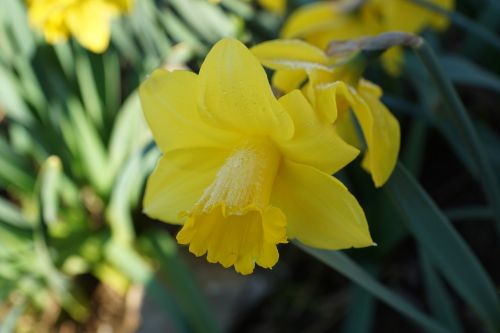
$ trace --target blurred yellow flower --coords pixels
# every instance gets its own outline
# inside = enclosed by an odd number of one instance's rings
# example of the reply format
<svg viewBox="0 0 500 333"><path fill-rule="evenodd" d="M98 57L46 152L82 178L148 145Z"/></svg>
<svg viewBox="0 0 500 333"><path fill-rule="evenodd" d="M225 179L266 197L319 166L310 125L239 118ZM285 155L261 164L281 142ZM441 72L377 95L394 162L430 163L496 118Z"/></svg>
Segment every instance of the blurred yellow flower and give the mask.
<svg viewBox="0 0 500 333"><path fill-rule="evenodd" d="M379 87L368 81L360 79L362 67L351 63L345 63L345 59L331 59L322 50L300 40L276 40L259 44L253 47L252 51L262 63L266 67L276 70L273 79L273 86L282 91L287 92L300 86L304 86L303 90L321 119L328 123L333 124L338 134L350 144L359 147L361 146L355 125L348 110L351 109L360 126L366 145L366 150L362 166L371 173L375 186L380 187L385 183L391 174L397 161L400 143L400 130L398 121L390 112L380 100L382 91Z"/></svg>
<svg viewBox="0 0 500 333"><path fill-rule="evenodd" d="M144 201L144 211L151 217L183 226L176 238L180 244L189 244L189 251L198 256L207 254L207 261L220 263L225 267L234 266L239 273L248 274L253 272L255 264L267 268L273 267L278 259L277 244L295 238L310 246L329 249L369 246L373 244L362 208L342 183L331 176L355 158L359 151L341 140L331 126L320 121L301 91L295 90L277 100L273 94L263 67L247 48L236 40L224 39L214 46L203 63L199 75L185 71L169 72L157 69L141 86L140 95L145 116L163 156L148 181Z"/></svg>
<svg viewBox="0 0 500 333"><path fill-rule="evenodd" d="M130 10L133 0L28 0L29 12L29 18L31 25L43 32L47 42L53 44L61 41L65 41L70 35L74 36L85 48L97 53L102 53L107 49L110 39L111 22L112 18L122 13Z"/></svg>
<svg viewBox="0 0 500 333"><path fill-rule="evenodd" d="M283 14L286 8L286 0L258 0L259 4L266 9L272 12L278 13L279 14Z"/></svg>
<svg viewBox="0 0 500 333"><path fill-rule="evenodd" d="M373 35L389 31L400 31L416 33L429 25L437 29L442 29L446 27L448 22L446 18L411 2L411 0L346 0L342 1L326 1L314 3L301 7L293 13L284 25L281 35L285 39L296 38L303 39L324 50L332 40L343 40ZM387 71L394 75L399 75L402 61L402 52L400 48L391 48L382 59L383 64ZM430 0L430 2L443 8L450 10L454 8L454 0Z"/></svg>

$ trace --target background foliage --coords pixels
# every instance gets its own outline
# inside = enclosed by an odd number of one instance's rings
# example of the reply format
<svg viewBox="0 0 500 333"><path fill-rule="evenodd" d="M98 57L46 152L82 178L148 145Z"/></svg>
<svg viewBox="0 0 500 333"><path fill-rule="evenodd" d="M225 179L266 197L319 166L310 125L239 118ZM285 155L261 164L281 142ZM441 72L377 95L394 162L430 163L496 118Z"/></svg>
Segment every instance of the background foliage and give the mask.
<svg viewBox="0 0 500 333"><path fill-rule="evenodd" d="M116 332L147 331L145 323L155 312L167 320L170 329L181 332L217 332L290 331L325 332L334 329L346 332L388 331L465 332L500 331L500 309L498 300L500 219L498 189L500 185L500 117L497 109L500 86L498 1L458 0L456 12L447 13L453 24L441 36L427 30L422 34L437 54L437 63L454 85L469 113L465 113L451 86L435 77L437 68L424 67L426 55L407 50L402 78L387 77L376 62L369 67L367 77L384 87L384 102L397 114L403 126L401 161L389 182L382 190L374 190L368 175L355 163L340 175L364 207L378 248L341 252L319 251L299 246L280 249L283 258L273 271L263 271L248 279L217 268L206 269L201 259L185 258L171 237L172 230L141 215L140 206L144 182L159 156L141 114L136 87L155 67L197 69L210 46L222 37L236 37L250 45L277 36L282 19L246 1L228 0L213 3L202 0L138 0L132 14L114 22L111 47L103 56L90 53L73 41L49 47L28 25L24 3L16 0L0 1L0 273L0 332L96 331L100 325L109 324ZM229 319L213 310L234 301ZM232 289L246 291L244 301L227 298ZM214 292L207 281L217 281L227 290ZM309 1L290 1L289 11Z"/></svg>

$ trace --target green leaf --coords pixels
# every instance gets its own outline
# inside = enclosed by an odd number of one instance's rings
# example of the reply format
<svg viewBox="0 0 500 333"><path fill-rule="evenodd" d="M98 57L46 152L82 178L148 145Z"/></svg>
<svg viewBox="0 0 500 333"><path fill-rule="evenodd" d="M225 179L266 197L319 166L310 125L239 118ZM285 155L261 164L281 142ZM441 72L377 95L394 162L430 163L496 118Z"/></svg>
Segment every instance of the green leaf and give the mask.
<svg viewBox="0 0 500 333"><path fill-rule="evenodd" d="M27 125L31 124L34 119L29 109L25 103L20 92L21 88L15 77L6 69L0 64L0 106L3 107L6 112L8 117L22 124Z"/></svg>
<svg viewBox="0 0 500 333"><path fill-rule="evenodd" d="M41 176L40 199L42 215L41 215L45 224L49 224L55 222L57 219L58 207L59 209L58 194L62 169L62 164L59 158L55 156L51 156L46 161L42 167Z"/></svg>
<svg viewBox="0 0 500 333"><path fill-rule="evenodd" d="M491 332L498 332L500 328L500 306L493 283L482 267L480 263L460 236L453 228L447 219L417 182L405 169L402 165L398 164L395 169L385 188L388 194L400 209L408 224L409 229L421 245L429 255L434 264L442 273L455 290L476 312Z"/></svg>
<svg viewBox="0 0 500 333"><path fill-rule="evenodd" d="M187 44L195 51L199 54L203 54L208 51L205 45L198 39L197 35L190 30L178 17L173 14L171 10L162 10L160 17L161 24L162 22L165 28L173 37L177 42L182 42Z"/></svg>
<svg viewBox="0 0 500 333"><path fill-rule="evenodd" d="M106 172L109 177L115 177L118 171L131 152L137 149L140 145L144 143L148 130L143 117L138 94L134 91L127 99L118 113L114 121L114 126L111 134L109 146L109 161ZM138 138L142 138L142 140L138 140Z"/></svg>
<svg viewBox="0 0 500 333"><path fill-rule="evenodd" d="M345 254L339 251L333 251L317 249L308 247L295 241L296 245L307 253L315 257L366 290L386 304L415 322L428 332L449 332L441 325L409 303L397 294L384 286L353 261Z"/></svg>
<svg viewBox="0 0 500 333"><path fill-rule="evenodd" d="M103 126L103 107L98 90L97 84L88 52L79 47L79 51L76 55L75 64L76 78L77 78L84 106L97 128L101 129Z"/></svg>
<svg viewBox="0 0 500 333"><path fill-rule="evenodd" d="M12 35L12 40L16 45L16 57L30 58L35 50L35 42L29 26L28 19L24 4L20 1L2 1L0 7L0 12L4 13L4 15L0 15L0 20L6 20Z"/></svg>
<svg viewBox="0 0 500 333"><path fill-rule="evenodd" d="M30 192L33 188L35 181L35 179L25 166L25 164L12 156L19 156L6 153L2 146L0 142L0 184L7 188L12 187L19 189L25 192Z"/></svg>
<svg viewBox="0 0 500 333"><path fill-rule="evenodd" d="M376 305L376 301L372 294L356 284L351 289L352 297L346 319L343 324L342 331L344 333L358 333L371 332L375 315Z"/></svg>
<svg viewBox="0 0 500 333"><path fill-rule="evenodd" d="M445 325L450 328L451 331L455 333L459 333L463 332L459 320L453 307L453 303L449 296L448 292L439 277L431 263L431 261L427 254L422 249L420 252L420 263L423 275L426 294L429 301L432 313Z"/></svg>
<svg viewBox="0 0 500 333"><path fill-rule="evenodd" d="M170 3L189 24L191 26L195 29L198 34L204 38L207 42L214 43L218 40L224 37L231 37L236 35L236 27L228 18L219 7L204 0L171 0Z"/></svg>
<svg viewBox="0 0 500 333"><path fill-rule="evenodd" d="M82 164L87 177L100 194L108 194L113 180L108 177L103 177L103 173L106 169L107 163L107 153L97 129L94 124L85 113L80 103L77 99L73 98L68 100L68 107L70 114L71 126L75 140L74 142L78 149Z"/></svg>
<svg viewBox="0 0 500 333"><path fill-rule="evenodd" d="M459 84L475 86L494 90L498 92L500 91L500 77L482 68L463 57L455 55L449 55L447 56L441 56L440 59L442 65L445 71L453 82Z"/></svg>
<svg viewBox="0 0 500 333"><path fill-rule="evenodd" d="M444 103L449 111L447 115L449 122L453 124L463 143L463 150L468 152L477 169L479 175L478 179L489 202L491 207L495 212L496 227L498 235L500 236L500 187L497 179L497 175L493 170L489 158L471 119L461 100L430 46L422 39L418 46L414 47L415 52L425 66L435 85Z"/></svg>
<svg viewBox="0 0 500 333"><path fill-rule="evenodd" d="M132 241L134 235L133 222L129 212L138 201L145 179L155 164L159 153L157 150L150 149L151 145L148 143L143 149L142 147L129 157L117 177L114 185L112 191L109 204L106 210L106 216L111 228L113 237L117 241L127 243Z"/></svg>
<svg viewBox="0 0 500 333"><path fill-rule="evenodd" d="M6 223L19 228L31 229L31 225L26 219L19 209L14 205L6 200L0 196L0 222Z"/></svg>
<svg viewBox="0 0 500 333"><path fill-rule="evenodd" d="M25 250L32 247L32 232L25 228L20 228L11 224L0 223L0 257L5 257L14 256L17 254L21 253Z"/></svg>

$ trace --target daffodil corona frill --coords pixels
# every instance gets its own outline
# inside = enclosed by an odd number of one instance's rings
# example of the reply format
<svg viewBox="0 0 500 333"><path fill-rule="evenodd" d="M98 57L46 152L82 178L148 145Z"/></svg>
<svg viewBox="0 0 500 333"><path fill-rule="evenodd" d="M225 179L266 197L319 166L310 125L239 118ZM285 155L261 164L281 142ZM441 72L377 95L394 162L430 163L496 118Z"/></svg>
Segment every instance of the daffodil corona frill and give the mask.
<svg viewBox="0 0 500 333"><path fill-rule="evenodd" d="M362 163L364 168L371 173L375 186L380 187L385 183L391 174L396 164L400 145L400 130L398 121L380 100L383 91L373 83L360 78L363 68L363 64L353 63L345 59L336 59L330 58L320 49L301 40L275 40L256 45L251 49L264 66L274 69L273 84L276 88L285 93L303 85L303 91L318 114L318 117L328 124L332 124L338 134L350 144L359 147L361 141L349 110L350 109L360 126L366 146L365 156Z"/></svg>
<svg viewBox="0 0 500 333"><path fill-rule="evenodd" d="M267 268L273 267L278 259L277 245L294 238L313 247L332 249L369 246L373 244L362 208L342 183L330 176L355 158L359 152L339 138L332 127L318 120L312 108L300 91L295 90L277 100L274 96L263 68L249 50L237 40L225 39L216 44L207 56L198 75L191 72L157 70L141 85L140 94L144 113L156 141L163 155L147 183L143 210L150 216L166 222L183 225L177 236L178 243L189 245L189 250L197 256L207 254L208 261L221 263L225 267L234 266L239 273L246 274L253 272L255 264Z"/></svg>
<svg viewBox="0 0 500 333"><path fill-rule="evenodd" d="M28 0L29 12L29 18L31 25L43 32L46 40L52 44L65 40L71 35L75 37L84 47L94 52L99 53L104 52L108 47L110 39L111 21L115 16L130 10L133 0Z"/></svg>
<svg viewBox="0 0 500 333"><path fill-rule="evenodd" d="M444 29L448 23L447 17L437 14L428 9L418 5L409 0L345 0L341 1L323 1L306 5L296 10L290 17L284 25L281 35L284 39L297 38L302 39L324 50L332 40L344 40L366 36L371 36L390 31L400 31L412 33L416 33L429 26L439 30ZM392 48L382 58L383 65L388 72L394 75L399 75L402 61L402 50L398 48ZM454 8L454 0L430 0L429 2L442 8L450 10Z"/></svg>

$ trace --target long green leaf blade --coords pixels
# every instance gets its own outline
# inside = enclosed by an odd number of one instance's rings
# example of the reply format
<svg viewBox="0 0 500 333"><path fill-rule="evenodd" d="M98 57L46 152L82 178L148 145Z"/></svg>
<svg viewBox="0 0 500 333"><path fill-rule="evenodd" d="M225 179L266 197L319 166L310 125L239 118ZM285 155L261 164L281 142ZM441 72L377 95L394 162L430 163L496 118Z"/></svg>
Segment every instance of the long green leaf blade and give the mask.
<svg viewBox="0 0 500 333"><path fill-rule="evenodd" d="M297 242L296 245L309 254L315 257L370 292L376 297L389 306L411 319L418 324L428 332L448 332L442 326L426 315L392 291L384 286L366 272L346 255L342 252L317 249L311 248Z"/></svg>
<svg viewBox="0 0 500 333"><path fill-rule="evenodd" d="M407 222L412 233L429 254L434 263L457 292L477 313L491 332L500 332L500 305L492 282L471 250L451 225L447 219L417 182L405 169L402 165L398 164L386 187L387 192L400 209Z"/></svg>

